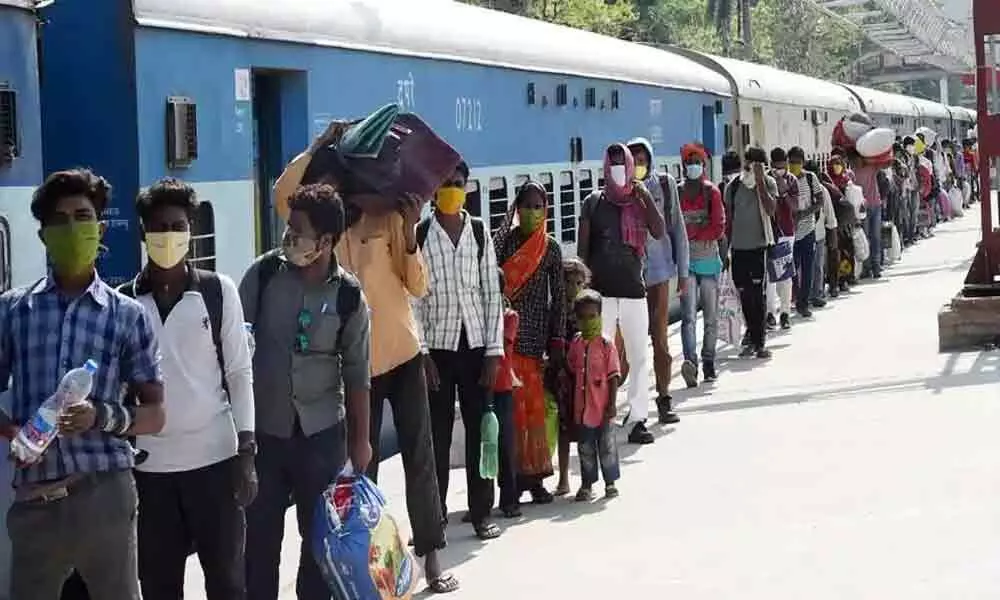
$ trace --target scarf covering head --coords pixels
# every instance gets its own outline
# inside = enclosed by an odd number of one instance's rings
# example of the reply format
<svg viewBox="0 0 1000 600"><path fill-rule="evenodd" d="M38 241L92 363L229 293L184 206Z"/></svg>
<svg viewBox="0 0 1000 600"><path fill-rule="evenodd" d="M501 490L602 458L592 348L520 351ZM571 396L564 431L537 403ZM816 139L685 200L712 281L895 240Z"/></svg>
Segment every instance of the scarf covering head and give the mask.
<svg viewBox="0 0 1000 600"><path fill-rule="evenodd" d="M548 246L548 239L544 223L535 229L502 266L505 281L504 296L510 300L514 300L536 273L546 253ZM518 192L513 205L515 209L519 206L527 193L536 192L543 200L543 211L547 212L548 196L544 186L535 181L529 181L522 186Z"/></svg>
<svg viewBox="0 0 1000 600"><path fill-rule="evenodd" d="M620 209L621 230L623 242L634 249L640 256L644 256L647 231L645 215L642 207L633 200L634 184L633 178L635 170L634 159L629 149L624 144L612 144L606 151L604 164L605 196L609 201ZM618 186L611 177L611 161L610 157L613 151L619 151L624 154L625 178L625 186Z"/></svg>
<svg viewBox="0 0 1000 600"><path fill-rule="evenodd" d="M707 163L707 153L704 147L698 143L688 143L681 147L681 155L682 163L687 163L691 160L697 160L703 163Z"/></svg>

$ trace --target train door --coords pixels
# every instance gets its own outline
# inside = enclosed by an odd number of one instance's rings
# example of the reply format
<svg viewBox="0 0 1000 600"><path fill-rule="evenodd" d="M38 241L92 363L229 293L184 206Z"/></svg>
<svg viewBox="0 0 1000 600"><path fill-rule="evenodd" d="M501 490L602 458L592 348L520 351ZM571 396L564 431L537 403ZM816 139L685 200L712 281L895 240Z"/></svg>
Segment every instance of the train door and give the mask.
<svg viewBox="0 0 1000 600"><path fill-rule="evenodd" d="M254 69L252 77L253 120L253 144L252 155L255 184L255 220L257 255L277 246L284 226L275 210L271 189L287 163L309 143L307 91L306 73L295 71L260 70Z"/></svg>
<svg viewBox="0 0 1000 600"><path fill-rule="evenodd" d="M762 148L766 148L765 129L765 123L763 111L763 108L759 106L754 106L752 110L752 133L753 137L752 144Z"/></svg>
<svg viewBox="0 0 1000 600"><path fill-rule="evenodd" d="M715 157L716 153L716 105L714 103L710 105L703 105L702 110L702 143L708 152L710 156ZM711 172L714 161L710 161L708 166L709 170L708 176L714 180L714 173Z"/></svg>

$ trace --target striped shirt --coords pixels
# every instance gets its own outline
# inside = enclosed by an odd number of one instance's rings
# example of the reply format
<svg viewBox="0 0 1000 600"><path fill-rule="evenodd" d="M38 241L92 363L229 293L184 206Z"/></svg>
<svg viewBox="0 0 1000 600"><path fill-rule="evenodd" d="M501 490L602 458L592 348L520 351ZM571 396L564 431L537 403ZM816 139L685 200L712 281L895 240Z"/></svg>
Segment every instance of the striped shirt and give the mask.
<svg viewBox="0 0 1000 600"><path fill-rule="evenodd" d="M91 397L95 402L119 403L123 400L126 384L133 383L161 382L158 347L149 318L139 303L116 292L96 276L81 296L68 298L60 294L51 276L25 288L13 289L0 296L0 388L6 388L10 379L12 393L10 417L18 426L28 421L44 401L55 392L64 374L93 358L98 365ZM38 464L15 472L14 485L63 479L72 474L121 470L133 468L133 451L125 439L93 430L79 435L56 439Z"/></svg>
<svg viewBox="0 0 1000 600"><path fill-rule="evenodd" d="M449 235L439 223L436 217L432 218L422 250L428 271L428 292L425 297L413 300L414 311L421 331L421 351L425 353L431 349L454 351L458 350L461 333L465 329L469 348L485 348L486 356L503 356L503 310L496 254L489 232L485 230L483 256L479 261L479 248L467 214L463 211L463 227L457 244L453 243Z"/></svg>

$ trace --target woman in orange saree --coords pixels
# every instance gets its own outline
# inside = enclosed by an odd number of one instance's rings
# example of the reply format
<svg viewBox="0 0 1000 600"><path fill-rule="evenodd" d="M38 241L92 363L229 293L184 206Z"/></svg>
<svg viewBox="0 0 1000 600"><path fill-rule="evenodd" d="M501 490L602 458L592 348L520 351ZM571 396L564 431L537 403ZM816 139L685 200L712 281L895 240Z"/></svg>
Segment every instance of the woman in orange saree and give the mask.
<svg viewBox="0 0 1000 600"><path fill-rule="evenodd" d="M522 385L514 390L515 454L517 458L519 489L531 493L533 503L542 504L552 502L553 498L543 485L544 479L553 474L552 459L546 434L546 411L544 393L544 374L547 360L560 366L564 358L564 336L566 307L561 248L558 242L546 233L548 191L540 184L531 180L520 188L506 220L496 237L498 263L502 265L506 282L504 293L521 318L513 359L513 368ZM519 225L512 226L515 212Z"/></svg>

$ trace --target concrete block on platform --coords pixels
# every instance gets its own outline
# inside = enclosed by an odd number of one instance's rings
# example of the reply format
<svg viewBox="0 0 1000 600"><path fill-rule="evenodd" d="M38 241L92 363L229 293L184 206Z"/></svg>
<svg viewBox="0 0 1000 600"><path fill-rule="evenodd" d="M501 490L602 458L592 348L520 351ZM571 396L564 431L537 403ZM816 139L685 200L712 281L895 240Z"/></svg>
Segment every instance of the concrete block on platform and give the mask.
<svg viewBox="0 0 1000 600"><path fill-rule="evenodd" d="M1000 337L1000 297L982 297L968 298L958 294L938 312L939 352L946 352L972 350L979 350L988 345L995 344Z"/></svg>

